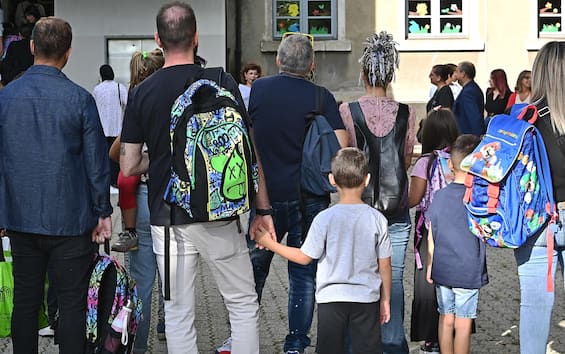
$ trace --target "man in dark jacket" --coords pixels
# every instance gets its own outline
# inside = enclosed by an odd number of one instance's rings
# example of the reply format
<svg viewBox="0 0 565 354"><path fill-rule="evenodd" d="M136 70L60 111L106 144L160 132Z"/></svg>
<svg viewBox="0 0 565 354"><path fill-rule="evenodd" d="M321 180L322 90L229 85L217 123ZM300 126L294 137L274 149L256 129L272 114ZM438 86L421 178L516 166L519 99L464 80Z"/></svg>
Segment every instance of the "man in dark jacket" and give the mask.
<svg viewBox="0 0 565 354"><path fill-rule="evenodd" d="M486 129L484 118L484 96L482 90L474 80L476 72L475 67L472 63L465 61L459 64L455 72L458 81L463 87L460 93L454 103L453 110L461 134L467 134L482 135Z"/></svg>
<svg viewBox="0 0 565 354"><path fill-rule="evenodd" d="M72 37L71 26L61 18L42 18L36 25L31 42L32 51L35 55L34 64L22 76L0 91L0 139L2 146L0 164L0 228L6 228L11 242L13 261L14 289L14 304L11 327L13 353L38 353L38 313L43 299L44 283L48 266L56 284L59 307L59 352L67 354L84 353L86 341L86 303L90 267L95 249L95 242L102 243L111 237L111 218L112 210L109 193L109 165L105 140L94 99L88 92L68 79L61 71L69 59Z"/></svg>

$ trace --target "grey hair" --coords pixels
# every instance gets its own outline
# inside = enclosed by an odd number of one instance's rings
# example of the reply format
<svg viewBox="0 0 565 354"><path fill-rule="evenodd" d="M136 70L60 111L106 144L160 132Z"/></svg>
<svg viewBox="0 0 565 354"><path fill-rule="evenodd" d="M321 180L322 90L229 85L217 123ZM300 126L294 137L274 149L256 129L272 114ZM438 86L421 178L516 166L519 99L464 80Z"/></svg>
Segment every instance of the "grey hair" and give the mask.
<svg viewBox="0 0 565 354"><path fill-rule="evenodd" d="M294 34L284 39L280 44L277 51L277 56L280 63L280 72L286 72L302 76L306 76L310 73L312 64L314 59L314 50L308 37L300 34Z"/></svg>
<svg viewBox="0 0 565 354"><path fill-rule="evenodd" d="M551 121L554 129L560 134L565 134L565 102L562 97L565 97L565 42L561 41L552 41L545 44L538 53L534 61L532 69L532 101L536 103L545 98L551 113Z"/></svg>
<svg viewBox="0 0 565 354"><path fill-rule="evenodd" d="M474 64L468 61L464 61L460 63L459 64L459 70L465 73L468 78L470 79L474 79L476 75L476 70Z"/></svg>
<svg viewBox="0 0 565 354"><path fill-rule="evenodd" d="M399 55L396 47L397 43L393 41L393 36L382 30L379 34L372 34L365 40L363 54L359 60L364 74L367 78L369 85L379 87L386 87L389 83L393 81L395 75L395 71L399 66Z"/></svg>

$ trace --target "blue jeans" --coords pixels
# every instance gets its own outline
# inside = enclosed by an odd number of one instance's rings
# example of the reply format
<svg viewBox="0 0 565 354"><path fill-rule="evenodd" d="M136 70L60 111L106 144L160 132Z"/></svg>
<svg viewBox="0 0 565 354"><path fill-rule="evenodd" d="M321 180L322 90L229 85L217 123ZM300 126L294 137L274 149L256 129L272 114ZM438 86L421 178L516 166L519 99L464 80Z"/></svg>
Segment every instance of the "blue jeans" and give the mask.
<svg viewBox="0 0 565 354"><path fill-rule="evenodd" d="M311 342L308 336L312 322L315 299L315 277L317 266L316 260L305 266L288 261L289 287L288 314L289 326L289 334L285 337L284 351L293 350L303 351ZM279 243L287 232L287 245L299 248L302 244L302 214L299 200L283 202L273 202L272 207L274 211L275 230ZM248 241L258 297L261 302L263 288L268 274L273 256L273 252L256 248L254 241ZM320 198L308 198L304 201L306 214L305 227L309 228L314 217L329 206L329 196ZM250 219L254 216L252 212Z"/></svg>
<svg viewBox="0 0 565 354"><path fill-rule="evenodd" d="M392 284L390 308L391 317L389 322L381 326L381 333L383 353L388 354L409 354L409 349L404 330L404 299L403 276L405 265L405 258L407 246L409 239L411 226L408 215L406 215L406 221L389 224L388 231L392 246L392 255L391 259L392 267Z"/></svg>
<svg viewBox="0 0 565 354"><path fill-rule="evenodd" d="M518 269L521 293L520 316L520 350L521 354L545 353L551 326L551 315L554 302L554 292L547 292L547 275L548 265L547 248L543 246L538 246L536 241L546 237L547 231L543 230L539 237L530 237L526 243L514 251ZM556 243L553 253L552 276L555 281L557 262L561 265L561 269L564 273L565 243ZM561 215L561 223L565 222L565 218ZM561 209L560 214L564 214ZM562 233L560 239L563 240Z"/></svg>
<svg viewBox="0 0 565 354"><path fill-rule="evenodd" d="M138 327L134 344L133 353L145 353L149 347L147 343L150 329L152 291L155 280L157 266L156 259L153 248L150 225L149 211L147 199L147 185L142 183L138 186L136 198L137 202L136 229L138 237L138 250L129 252L129 269L131 277L136 280L138 293L143 305L142 312L143 318Z"/></svg>

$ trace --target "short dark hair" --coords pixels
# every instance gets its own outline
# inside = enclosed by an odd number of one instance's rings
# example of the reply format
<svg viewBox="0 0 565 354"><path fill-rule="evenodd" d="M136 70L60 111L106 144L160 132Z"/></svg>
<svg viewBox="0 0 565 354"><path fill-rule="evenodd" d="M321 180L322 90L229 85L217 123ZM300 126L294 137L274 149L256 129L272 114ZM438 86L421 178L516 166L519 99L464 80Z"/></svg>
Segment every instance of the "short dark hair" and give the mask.
<svg viewBox="0 0 565 354"><path fill-rule="evenodd" d="M36 57L50 59L61 59L70 48L72 40L72 29L69 23L61 18L53 17L43 17L36 23L32 33L32 39L34 43L34 56Z"/></svg>
<svg viewBox="0 0 565 354"><path fill-rule="evenodd" d="M340 149L332 160L331 167L335 182L340 188L354 188L362 186L368 173L368 162L362 151L357 148L350 147Z"/></svg>
<svg viewBox="0 0 565 354"><path fill-rule="evenodd" d="M107 64L104 64L100 66L99 70L100 76L103 82L104 81L109 80L113 80L115 76L114 77L114 72L111 66Z"/></svg>
<svg viewBox="0 0 565 354"><path fill-rule="evenodd" d="M38 8L37 9L37 5L33 4L28 6L27 6L24 11L24 16L30 15L34 16L36 20L40 19L41 15Z"/></svg>
<svg viewBox="0 0 565 354"><path fill-rule="evenodd" d="M460 170L460 163L467 155L471 154L480 142L480 138L478 136L471 134L463 134L458 137L452 147L451 152L451 158L453 165L456 170Z"/></svg>
<svg viewBox="0 0 565 354"><path fill-rule="evenodd" d="M240 74L240 78L242 82L242 83L246 83L245 80L245 73L246 73L251 70L256 70L258 74L258 75L260 78L262 74L262 70L261 66L255 63L248 63L243 66L243 67Z"/></svg>
<svg viewBox="0 0 565 354"><path fill-rule="evenodd" d="M185 3L178 1L163 5L160 9L156 17L156 21L157 31L162 44L165 49L188 49L194 46L195 33L197 28L196 23L196 18L193 10L191 6Z"/></svg>
<svg viewBox="0 0 565 354"><path fill-rule="evenodd" d="M476 70L474 64L468 61L464 61L460 63L459 64L459 70L465 73L467 77L471 78L469 79L474 79L476 74Z"/></svg>
<svg viewBox="0 0 565 354"><path fill-rule="evenodd" d="M434 74L439 76L442 80L443 81L447 81L449 77L450 73L450 70L448 66L446 65L441 64L437 64L432 67L432 71Z"/></svg>

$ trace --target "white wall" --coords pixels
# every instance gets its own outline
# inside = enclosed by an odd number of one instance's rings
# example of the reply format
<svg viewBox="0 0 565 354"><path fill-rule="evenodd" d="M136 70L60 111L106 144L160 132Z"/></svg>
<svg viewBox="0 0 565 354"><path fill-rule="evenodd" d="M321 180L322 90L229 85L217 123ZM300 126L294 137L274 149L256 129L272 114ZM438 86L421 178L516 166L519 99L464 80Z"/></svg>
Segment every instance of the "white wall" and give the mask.
<svg viewBox="0 0 565 354"><path fill-rule="evenodd" d="M64 71L69 78L90 91L98 82L98 70L100 65L106 63L106 36L143 37L152 37L156 30L155 17L161 5L170 1L155 0L54 0L55 16L63 18L69 22L73 29L73 37L71 57ZM226 61L225 10L225 0L191 0L190 3L196 14L199 37L199 55L208 60L208 66L224 66Z"/></svg>

